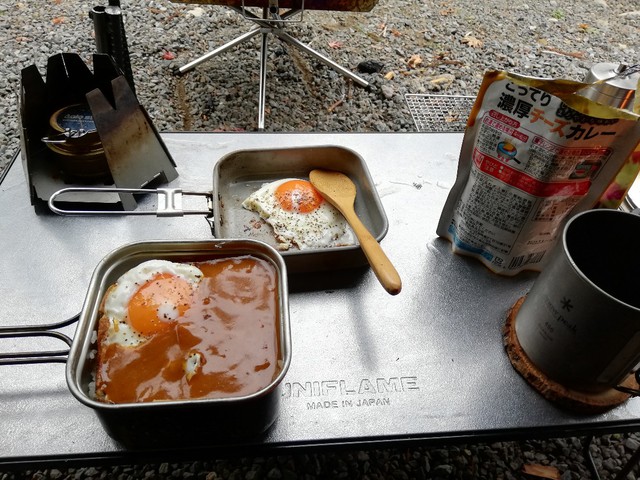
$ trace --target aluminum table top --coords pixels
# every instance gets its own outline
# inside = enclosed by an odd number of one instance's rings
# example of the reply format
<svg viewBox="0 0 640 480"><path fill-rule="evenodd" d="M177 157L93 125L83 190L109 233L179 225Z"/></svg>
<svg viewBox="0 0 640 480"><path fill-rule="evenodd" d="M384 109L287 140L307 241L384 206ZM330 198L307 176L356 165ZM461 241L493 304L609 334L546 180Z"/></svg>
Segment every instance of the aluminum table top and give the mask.
<svg viewBox="0 0 640 480"><path fill-rule="evenodd" d="M498 277L474 260L452 254L449 243L435 236L436 223L455 176L462 133L359 134L167 133L162 135L176 163L180 177L170 185L199 190L211 190L213 165L223 154L242 149L335 144L353 149L365 158L389 220L389 231L381 244L403 278L403 291L395 297L388 296L369 269L295 278L290 299L293 359L285 379L278 420L263 438L247 440L245 447L267 448L419 441L453 441L463 439L506 439L521 436L557 436L628 430L639 426L640 400L634 399L604 414L586 416L564 411L541 397L514 371L502 346L501 330L508 308L527 291L536 274L527 273L513 278ZM0 186L0 325L21 325L59 321L79 313L93 269L102 257L123 243L149 239L207 239L212 233L204 217L61 217L51 214L36 214L30 203L24 173L17 159ZM127 458L131 455L106 435L93 411L77 402L66 387L64 364L0 366L0 465L89 458ZM0 340L0 351L49 348L49 341L18 339Z"/></svg>

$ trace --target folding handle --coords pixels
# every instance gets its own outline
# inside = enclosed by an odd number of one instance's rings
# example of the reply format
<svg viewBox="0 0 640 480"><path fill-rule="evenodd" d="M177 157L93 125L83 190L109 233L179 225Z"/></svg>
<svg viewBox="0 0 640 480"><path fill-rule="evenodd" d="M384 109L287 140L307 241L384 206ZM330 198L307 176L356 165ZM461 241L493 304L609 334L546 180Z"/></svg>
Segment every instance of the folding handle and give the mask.
<svg viewBox="0 0 640 480"><path fill-rule="evenodd" d="M0 352L0 365L38 364L43 363L66 363L72 342L71 338L64 334L55 330L62 328L77 322L79 318L79 314L59 323L41 325L17 326L0 327L0 339L5 338L27 338L48 337L57 339L65 343L67 348L61 350L37 351L16 352L6 353Z"/></svg>
<svg viewBox="0 0 640 480"><path fill-rule="evenodd" d="M127 188L78 187L70 187L56 191L50 198L48 202L49 207L55 214L66 216L111 215L127 216L132 215L155 215L159 217L175 217L187 215L202 215L211 216L213 212L213 196L211 192L184 191L178 188L139 189ZM93 193L97 194L108 193L148 194L155 193L158 197L156 210L115 211L111 210L70 210L59 207L56 203L61 197L73 193ZM182 203L184 196L200 196L206 199L207 205L205 209L185 210Z"/></svg>

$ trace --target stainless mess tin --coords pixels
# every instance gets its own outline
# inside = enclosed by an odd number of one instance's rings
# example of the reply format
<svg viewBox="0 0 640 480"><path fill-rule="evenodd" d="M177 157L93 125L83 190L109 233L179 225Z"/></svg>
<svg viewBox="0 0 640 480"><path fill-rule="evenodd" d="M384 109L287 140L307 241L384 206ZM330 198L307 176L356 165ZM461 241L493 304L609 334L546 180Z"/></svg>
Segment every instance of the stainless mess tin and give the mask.
<svg viewBox="0 0 640 480"><path fill-rule="evenodd" d="M199 241L150 241L127 244L110 253L98 264L93 273L66 364L66 380L71 393L82 403L95 411L105 430L112 438L128 448L139 448L213 444L234 439L256 436L268 429L277 418L280 395L280 384L286 373L291 360L291 346L286 267L282 258L273 248L259 241L244 239ZM277 288L278 308L277 328L280 370L270 384L253 394L239 397L195 399L141 403L110 404L97 401L91 394L95 364L94 355L99 308L106 290L127 270L147 260L159 259L177 262L202 261L244 255L249 255L266 260L274 266L277 274Z"/></svg>
<svg viewBox="0 0 640 480"><path fill-rule="evenodd" d="M214 165L212 191L187 192L177 188L144 189L90 188L67 188L55 193L49 201L50 210L63 215L131 215L154 214L160 216L181 216L187 214L206 215L215 238L244 238L262 241L278 249L276 238L270 226L259 229L253 228L252 223L259 218L257 213L249 211L242 207L242 202L252 193L266 183L286 178L299 178L308 179L310 171L314 169L337 170L349 176L356 186L357 192L354 207L361 220L376 240L380 242L388 231L388 221L373 181L362 157L352 150L337 146L324 146L247 150L235 151L224 156ZM292 248L288 250L279 250L285 260L289 273L293 273L351 268L367 265L367 260L356 240L355 245L303 250ZM136 211L63 210L56 205L63 196L91 192L96 193L123 191L134 193L156 193L159 197L157 211L144 210ZM183 210L183 197L187 195L208 197L210 205L205 209Z"/></svg>
<svg viewBox="0 0 640 480"><path fill-rule="evenodd" d="M270 226L258 229L251 227L258 215L243 208L241 204L251 194L267 183L286 178L309 178L309 172L314 169L337 170L349 176L356 186L355 210L363 223L379 243L388 231L388 221L372 179L361 156L349 149L334 146L312 147L263 150L247 150L233 152L223 157L214 167L213 190L216 196L213 203L213 226L216 237L244 237L262 241L277 249L277 240ZM368 263L357 241L355 245L306 250L294 248L279 252L284 256L289 272L319 271L362 266Z"/></svg>

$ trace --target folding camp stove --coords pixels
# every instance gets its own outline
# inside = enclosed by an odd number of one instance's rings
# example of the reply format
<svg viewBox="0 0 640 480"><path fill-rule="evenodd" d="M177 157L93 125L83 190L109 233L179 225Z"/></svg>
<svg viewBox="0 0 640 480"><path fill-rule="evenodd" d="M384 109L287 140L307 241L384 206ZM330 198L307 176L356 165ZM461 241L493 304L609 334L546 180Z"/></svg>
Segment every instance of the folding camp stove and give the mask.
<svg viewBox="0 0 640 480"><path fill-rule="evenodd" d="M75 186L93 186L137 189L161 185L177 178L175 163L146 111L138 101L130 85L109 55L93 54L93 74L77 54L63 53L48 58L45 83L34 64L22 70L22 82L19 101L22 162L30 189L31 202L38 211L57 190ZM132 193L118 191L87 195L80 192L64 198L71 208L75 205L86 208L134 210L138 204Z"/></svg>

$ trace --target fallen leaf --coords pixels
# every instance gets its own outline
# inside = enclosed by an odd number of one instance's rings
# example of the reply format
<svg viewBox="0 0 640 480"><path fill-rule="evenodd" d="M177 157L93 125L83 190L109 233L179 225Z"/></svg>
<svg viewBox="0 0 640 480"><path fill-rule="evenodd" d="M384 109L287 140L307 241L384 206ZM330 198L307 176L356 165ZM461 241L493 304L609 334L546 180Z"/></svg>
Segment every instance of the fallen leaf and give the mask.
<svg viewBox="0 0 640 480"><path fill-rule="evenodd" d="M390 71L384 75L384 78L387 80L391 80L395 77L395 73L392 71Z"/></svg>
<svg viewBox="0 0 640 480"><path fill-rule="evenodd" d="M415 54L411 56L407 62L408 67L411 68L415 68L419 65L422 64L422 59L420 55Z"/></svg>
<svg viewBox="0 0 640 480"><path fill-rule="evenodd" d="M523 474L529 475L540 478L551 480L560 480L561 478L559 470L555 467L551 466L546 466L535 464L524 464L523 467Z"/></svg>
<svg viewBox="0 0 640 480"><path fill-rule="evenodd" d="M344 45L342 42L338 41L330 41L329 43L328 41L328 46L333 49L339 49L343 47Z"/></svg>
<svg viewBox="0 0 640 480"><path fill-rule="evenodd" d="M334 110L344 102L344 98L341 98L328 107L327 110L330 113L334 111Z"/></svg>
<svg viewBox="0 0 640 480"><path fill-rule="evenodd" d="M430 79L430 83L433 85L452 84L455 79L454 75L448 74L443 74L441 75Z"/></svg>
<svg viewBox="0 0 640 480"><path fill-rule="evenodd" d="M483 42L470 34L471 33L468 33L463 37L462 42L468 44L470 47L475 48L482 48L483 46Z"/></svg>
<svg viewBox="0 0 640 480"><path fill-rule="evenodd" d="M336 23L327 24L329 23L325 24L321 24L321 27L324 29L328 31L333 32L340 30L340 25Z"/></svg>
<svg viewBox="0 0 640 480"><path fill-rule="evenodd" d="M55 25L58 25L63 23L65 22L65 18L63 17L55 17L52 19L52 23Z"/></svg>
<svg viewBox="0 0 640 480"><path fill-rule="evenodd" d="M590 25L585 23L581 23L577 26L581 29L585 31L587 31L590 27Z"/></svg>
<svg viewBox="0 0 640 480"><path fill-rule="evenodd" d="M174 53L168 51L164 51L163 55L163 59L166 60L173 60L176 58Z"/></svg>

